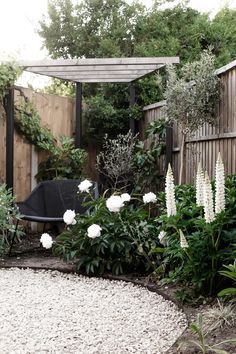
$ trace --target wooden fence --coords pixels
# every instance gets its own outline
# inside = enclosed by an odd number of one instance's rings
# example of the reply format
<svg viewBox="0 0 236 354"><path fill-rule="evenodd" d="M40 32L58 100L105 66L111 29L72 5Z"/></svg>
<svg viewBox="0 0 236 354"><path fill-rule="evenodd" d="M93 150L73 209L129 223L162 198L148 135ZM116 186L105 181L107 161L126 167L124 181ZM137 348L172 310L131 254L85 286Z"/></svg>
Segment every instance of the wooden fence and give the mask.
<svg viewBox="0 0 236 354"><path fill-rule="evenodd" d="M15 88L15 101L18 102L21 100L19 90L23 92L25 96L29 98L35 106L42 120L42 124L47 126L53 133L56 136L62 135L73 136L75 127L75 112L75 104L74 99L34 92L33 90L24 88ZM41 158L40 154L37 153L32 145L28 143L19 135L15 131L14 136L14 193L19 201L25 198L36 184L35 178L34 177L37 172L38 162ZM6 122L4 118L4 113L3 110L0 114L0 133L1 137L0 142L0 181L5 181L6 150Z"/></svg>
<svg viewBox="0 0 236 354"><path fill-rule="evenodd" d="M226 174L236 173L236 60L228 65L218 70L217 73L221 79L222 85L222 95L219 107L219 120L217 126L213 127L207 124L202 127L192 138L186 141L186 149L187 153L185 171L185 183L191 183L194 181L198 162L201 161L203 167L207 169L211 178L214 178L214 168L219 150L222 155L225 165ZM20 88L23 92L34 104L41 118L43 124L48 126L56 136L61 135L73 136L75 128L75 103L74 99L34 92L30 89ZM14 192L17 196L17 200L23 200L35 186L36 182L34 177L37 172L37 167L41 157L36 152L33 146L28 143L20 136L15 131L14 142ZM141 137L144 138L144 133L145 128L149 122L160 119L163 115L162 107L166 104L164 101L144 107L144 118L140 123L141 133ZM3 109L0 113L0 181L5 181L6 149L6 126ZM179 155L181 138L181 134L177 127L173 126L173 133L172 164L175 177L175 182L178 183L179 167ZM89 168L88 173L93 179L94 171L94 163L95 155L94 146L89 146ZM165 160L161 158L159 169L163 175L165 172ZM19 94L19 87L15 91L16 102L20 101Z"/></svg>
<svg viewBox="0 0 236 354"><path fill-rule="evenodd" d="M216 160L219 152L221 153L225 166L226 176L236 172L236 61L232 62L216 71L220 78L222 85L222 89L221 98L218 109L219 113L219 117L216 127L206 124L201 128L190 138L186 142L186 166L184 166L185 177L183 183L193 183L195 179L197 166L200 161L203 167L207 170L213 180ZM182 138L180 130L174 124L173 129L172 154L172 165L174 173L175 181L177 184L179 180L180 158L180 146ZM164 101L152 105L144 107L144 118L142 124L142 132L149 122L160 119L163 115L163 108L166 102Z"/></svg>

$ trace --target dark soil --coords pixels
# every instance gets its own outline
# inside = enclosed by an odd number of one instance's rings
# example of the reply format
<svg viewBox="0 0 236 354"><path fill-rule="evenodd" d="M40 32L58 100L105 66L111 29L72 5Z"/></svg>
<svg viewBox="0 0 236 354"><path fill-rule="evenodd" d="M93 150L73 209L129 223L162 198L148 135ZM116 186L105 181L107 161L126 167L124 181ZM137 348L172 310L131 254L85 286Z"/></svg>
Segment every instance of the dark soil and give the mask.
<svg viewBox="0 0 236 354"><path fill-rule="evenodd" d="M40 235L34 234L36 235L28 235L24 237L23 241L19 242L14 246L11 257L5 256L0 259L0 267L3 268L17 267L21 268L44 269L56 270L68 273L78 273L74 262L65 263L57 257L53 256L51 250L47 250L43 249L39 241ZM148 276L144 276L139 274L128 274L120 276L115 276L111 274L105 274L104 278L127 281L139 285L147 287L151 291L157 292L165 298L174 302L183 310L187 317L189 323L193 323L199 313L203 313L209 309L217 303L216 299L200 299L201 301L193 306L192 304L183 304L175 298L175 293L177 290L181 290L181 286L172 285L164 286L158 281ZM207 336L206 337L206 342L212 345L223 341L227 339L236 338L236 326L225 327L222 329L217 329ZM179 340L167 353L170 354L184 354L203 353L194 348L186 349L178 349L179 341L197 339L191 333L191 332L188 328ZM236 354L236 344L219 345L218 349L222 349L226 350L228 354ZM209 351L208 353L214 353Z"/></svg>

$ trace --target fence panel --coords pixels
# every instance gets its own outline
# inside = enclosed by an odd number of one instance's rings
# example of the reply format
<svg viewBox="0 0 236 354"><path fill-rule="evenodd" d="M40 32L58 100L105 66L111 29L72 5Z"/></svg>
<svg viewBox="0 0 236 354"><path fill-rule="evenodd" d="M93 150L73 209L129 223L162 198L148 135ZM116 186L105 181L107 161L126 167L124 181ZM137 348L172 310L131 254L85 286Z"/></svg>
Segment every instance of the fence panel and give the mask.
<svg viewBox="0 0 236 354"><path fill-rule="evenodd" d="M211 179L213 179L216 160L219 152L221 153L225 166L226 175L236 173L236 61L218 70L222 85L221 99L217 109L219 116L216 126L212 126L208 124L204 124L195 134L189 137L186 142L186 166L184 166L185 174L184 183L192 183L195 181L197 166L200 161L203 168L207 170ZM175 123L173 126L173 134L172 165L176 183L179 183L180 156L180 146L182 138L180 129ZM163 108L165 105L165 100L156 104L144 107L144 116L142 128L143 130L151 120L161 119L163 112Z"/></svg>
<svg viewBox="0 0 236 354"><path fill-rule="evenodd" d="M21 92L32 101L41 118L42 124L48 126L55 136L63 135L72 136L74 135L75 125L75 106L74 99L35 92L31 89L15 87L15 101L18 105L21 101L20 92ZM23 200L31 191L35 184L34 176L37 168L37 162L42 159L41 155L36 152L32 145L26 142L16 131L14 137L14 193L17 197L17 201ZM0 128L1 137L0 144L0 180L5 182L5 166L6 158L5 154L6 144L6 124L3 113L1 111Z"/></svg>

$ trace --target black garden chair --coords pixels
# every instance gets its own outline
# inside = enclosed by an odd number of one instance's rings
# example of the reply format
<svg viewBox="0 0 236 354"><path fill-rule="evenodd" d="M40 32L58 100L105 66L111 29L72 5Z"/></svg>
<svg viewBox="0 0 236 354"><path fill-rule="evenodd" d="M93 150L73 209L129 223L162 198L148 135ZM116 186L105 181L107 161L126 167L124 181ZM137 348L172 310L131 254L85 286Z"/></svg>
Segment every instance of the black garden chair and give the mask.
<svg viewBox="0 0 236 354"><path fill-rule="evenodd" d="M81 180L69 179L67 180L56 180L44 181L38 184L24 201L16 204L22 216L21 219L34 222L44 223L44 230L47 223L63 223L63 214L68 209L74 210L77 213L83 214L88 212L88 208L81 204L86 200L88 200L85 193L78 193L78 186ZM93 182L93 185L90 190L94 198L98 198L98 187L96 182ZM15 238L18 225L18 221L17 220L16 228L10 245L9 254L10 256Z"/></svg>

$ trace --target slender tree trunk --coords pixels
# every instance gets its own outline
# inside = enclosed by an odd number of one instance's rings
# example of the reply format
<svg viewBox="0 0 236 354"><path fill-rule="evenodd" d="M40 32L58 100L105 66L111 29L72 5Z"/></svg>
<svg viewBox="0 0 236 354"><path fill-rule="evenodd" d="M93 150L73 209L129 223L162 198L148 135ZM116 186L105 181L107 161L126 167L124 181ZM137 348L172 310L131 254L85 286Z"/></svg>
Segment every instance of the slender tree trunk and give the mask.
<svg viewBox="0 0 236 354"><path fill-rule="evenodd" d="M185 148L186 134L184 133L182 133L182 138L180 150L180 169L179 180L179 184L180 186L183 182L184 176L184 170L186 162L186 153Z"/></svg>

